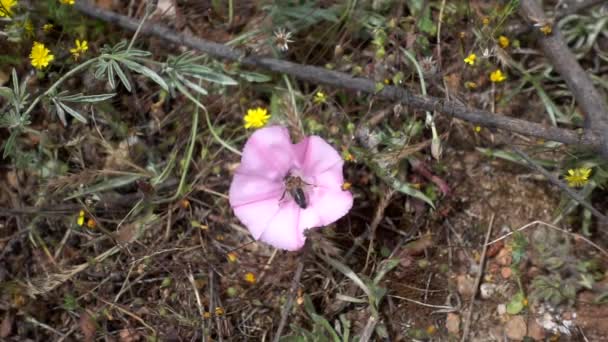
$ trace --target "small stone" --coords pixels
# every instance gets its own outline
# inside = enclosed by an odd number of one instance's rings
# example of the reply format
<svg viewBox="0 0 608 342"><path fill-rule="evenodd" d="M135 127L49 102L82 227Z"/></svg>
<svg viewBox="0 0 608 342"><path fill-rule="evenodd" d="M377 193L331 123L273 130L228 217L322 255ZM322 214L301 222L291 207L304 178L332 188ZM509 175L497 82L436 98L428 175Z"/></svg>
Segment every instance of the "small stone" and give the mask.
<svg viewBox="0 0 608 342"><path fill-rule="evenodd" d="M483 283L480 287L480 295L482 299L488 299L492 297L495 294L496 290L496 284L490 283Z"/></svg>
<svg viewBox="0 0 608 342"><path fill-rule="evenodd" d="M528 328L528 336L535 340L536 341L544 341L544 340L546 336L545 330L537 323L535 319L531 319L529 320L527 330Z"/></svg>
<svg viewBox="0 0 608 342"><path fill-rule="evenodd" d="M506 304L502 303L504 304L499 304L497 307L497 311L500 316L505 315L507 311Z"/></svg>
<svg viewBox="0 0 608 342"><path fill-rule="evenodd" d="M501 276L505 279L509 279L512 275L512 271L510 267L503 267L501 270Z"/></svg>
<svg viewBox="0 0 608 342"><path fill-rule="evenodd" d="M459 294L466 297L470 297L473 295L474 291L474 279L466 275L460 275L456 277L457 283L457 289Z"/></svg>
<svg viewBox="0 0 608 342"><path fill-rule="evenodd" d="M499 265L503 266L507 266L511 265L512 260L512 256L511 252L508 249L504 248L500 250L500 251L496 257L496 260Z"/></svg>
<svg viewBox="0 0 608 342"><path fill-rule="evenodd" d="M527 330L527 325L523 317L519 315L518 316L514 316L506 323L505 328L505 332L508 338L512 340L521 341L526 336Z"/></svg>
<svg viewBox="0 0 608 342"><path fill-rule="evenodd" d="M446 323L446 327L447 331L451 334L458 335L459 333L460 320L460 316L458 314L454 313L449 313L447 314Z"/></svg>

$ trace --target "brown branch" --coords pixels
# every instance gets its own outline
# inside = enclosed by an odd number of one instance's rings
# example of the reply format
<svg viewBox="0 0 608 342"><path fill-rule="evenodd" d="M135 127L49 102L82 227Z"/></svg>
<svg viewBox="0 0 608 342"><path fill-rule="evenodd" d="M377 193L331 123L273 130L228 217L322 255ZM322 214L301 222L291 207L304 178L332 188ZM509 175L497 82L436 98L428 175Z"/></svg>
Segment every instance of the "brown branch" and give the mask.
<svg viewBox="0 0 608 342"><path fill-rule="evenodd" d="M548 35L540 34L538 41L544 54L562 77L565 81L580 107L585 115L585 125L586 135L590 134L601 139L600 144L600 149L604 155L608 155L608 105L602 95L595 87L590 77L583 69L578 62L575 56L570 50L556 25L552 27L552 33ZM520 7L521 12L526 19L533 23L542 23L547 21L543 10L537 0L521 0Z"/></svg>
<svg viewBox="0 0 608 342"><path fill-rule="evenodd" d="M234 61L246 66L266 69L274 72L287 74L305 81L333 86L344 89L373 95L387 100L399 102L418 110L433 111L457 118L483 126L502 129L512 132L567 144L580 145L596 150L600 149L600 139L595 135L590 133L583 135L571 130L548 126L519 119L502 116L486 111L472 109L454 102L432 97L415 95L403 88L392 86L386 86L380 92L376 92L376 83L370 79L362 78L357 78L347 74L313 66L299 64L283 60L256 56L248 56L242 52L224 45L212 42L189 35L180 33L158 24L144 24L140 31L141 34L155 36L176 44L186 46L214 57ZM75 4L75 8L88 15L133 31L138 28L138 21L79 1Z"/></svg>

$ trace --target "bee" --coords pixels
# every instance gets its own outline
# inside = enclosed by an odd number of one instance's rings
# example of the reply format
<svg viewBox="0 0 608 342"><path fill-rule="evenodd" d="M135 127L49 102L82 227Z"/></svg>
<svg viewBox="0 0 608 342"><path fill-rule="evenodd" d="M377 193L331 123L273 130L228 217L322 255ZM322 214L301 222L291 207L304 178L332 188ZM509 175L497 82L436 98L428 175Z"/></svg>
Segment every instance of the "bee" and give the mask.
<svg viewBox="0 0 608 342"><path fill-rule="evenodd" d="M310 185L305 182L299 177L289 174L285 178L284 182L285 184L285 190L280 200L278 201L282 201L288 191L289 193L299 207L303 209L306 209L308 205L306 197L303 188L306 185Z"/></svg>

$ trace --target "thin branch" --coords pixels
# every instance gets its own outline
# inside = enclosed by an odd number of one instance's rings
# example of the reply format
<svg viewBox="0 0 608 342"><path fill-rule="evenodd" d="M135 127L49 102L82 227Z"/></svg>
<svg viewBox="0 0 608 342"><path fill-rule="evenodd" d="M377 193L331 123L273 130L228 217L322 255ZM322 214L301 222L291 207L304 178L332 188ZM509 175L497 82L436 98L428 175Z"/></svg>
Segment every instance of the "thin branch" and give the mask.
<svg viewBox="0 0 608 342"><path fill-rule="evenodd" d="M305 242L305 245L300 255L300 259L298 263L296 271L293 278L290 290L287 301L284 305L282 310L279 324L277 330L273 339L273 342L278 342L282 335L284 329L287 324L289 314L293 305L294 297L296 296L297 290L300 285L300 281L304 267L304 263L312 242L309 240Z"/></svg>
<svg viewBox="0 0 608 342"><path fill-rule="evenodd" d="M538 41L544 54L562 77L565 81L585 115L585 125L586 133L601 138L600 147L604 155L608 155L608 105L601 93L597 90L589 76L577 61L576 57L569 49L557 26L553 25L551 34L548 35L540 34ZM526 19L534 24L542 25L548 21L541 6L537 0L521 0L520 10L522 14Z"/></svg>
<svg viewBox="0 0 608 342"><path fill-rule="evenodd" d="M299 64L283 60L256 56L249 56L245 53L227 46L174 31L162 25L146 23L141 29L141 34L152 35L173 43L191 48L206 53L212 57L230 60L245 66L267 69L274 72L287 74L302 80L373 95L387 100L399 102L416 109L426 111L434 111L483 126L502 129L512 132L568 144L581 145L596 150L600 148L600 138L591 133L583 135L573 131L494 114L490 112L470 108L455 102L428 96L421 96L415 95L403 88L392 86L386 86L378 93L375 81L364 78L359 78L343 73L319 67ZM82 2L76 2L75 8L87 15L119 26L133 31L137 29L138 21L111 11L104 10Z"/></svg>
<svg viewBox="0 0 608 342"><path fill-rule="evenodd" d="M467 317L465 321L465 324L461 341L463 342L467 340L471 323L472 315L474 307L475 299L480 285L483 272L484 268L485 260L488 247L488 243L490 238L493 227L494 218L494 214L492 214L488 227L480 259L478 272L475 283L472 296L471 294L471 301L469 309L467 313Z"/></svg>

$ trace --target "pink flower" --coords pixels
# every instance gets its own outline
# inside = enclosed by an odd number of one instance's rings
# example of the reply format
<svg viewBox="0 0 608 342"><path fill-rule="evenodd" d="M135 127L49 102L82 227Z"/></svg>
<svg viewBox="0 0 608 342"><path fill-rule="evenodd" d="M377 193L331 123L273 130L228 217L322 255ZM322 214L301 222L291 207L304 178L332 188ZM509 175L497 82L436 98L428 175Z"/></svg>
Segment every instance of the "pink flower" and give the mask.
<svg viewBox="0 0 608 342"><path fill-rule="evenodd" d="M317 136L310 136L293 145L286 127L272 126L257 130L248 140L244 147L240 166L236 170L229 192L229 200L235 214L251 233L254 239L263 241L275 247L293 251L302 248L305 240L304 231L311 228L329 225L345 215L352 208L353 198L350 192L342 190L343 178L342 168L344 163L338 152L324 140ZM298 180L303 181L297 186L288 187Z"/></svg>

